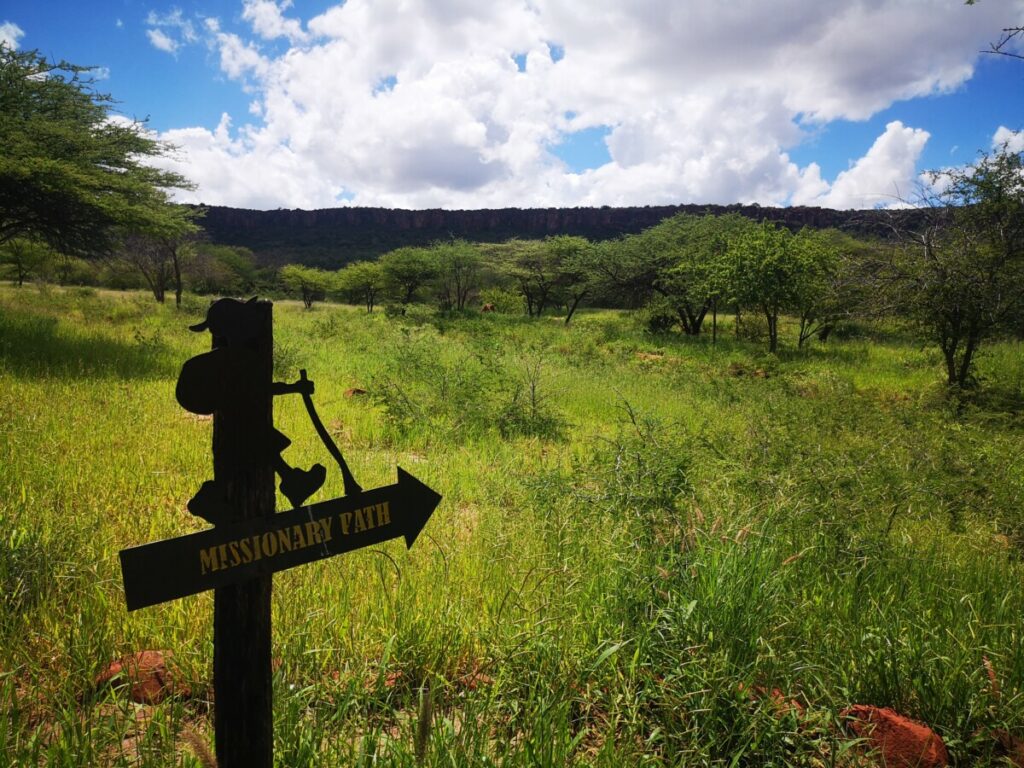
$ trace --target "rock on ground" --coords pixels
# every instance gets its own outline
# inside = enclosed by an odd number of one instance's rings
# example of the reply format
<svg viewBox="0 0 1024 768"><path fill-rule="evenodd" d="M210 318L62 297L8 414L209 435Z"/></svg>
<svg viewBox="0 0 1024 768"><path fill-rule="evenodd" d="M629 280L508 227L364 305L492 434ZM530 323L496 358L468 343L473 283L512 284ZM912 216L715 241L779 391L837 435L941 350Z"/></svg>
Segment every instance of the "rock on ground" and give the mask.
<svg viewBox="0 0 1024 768"><path fill-rule="evenodd" d="M862 705L854 705L840 714L851 719L850 727L857 736L865 738L872 749L878 750L886 768L946 768L950 759L942 739L929 727L898 714L893 709Z"/></svg>

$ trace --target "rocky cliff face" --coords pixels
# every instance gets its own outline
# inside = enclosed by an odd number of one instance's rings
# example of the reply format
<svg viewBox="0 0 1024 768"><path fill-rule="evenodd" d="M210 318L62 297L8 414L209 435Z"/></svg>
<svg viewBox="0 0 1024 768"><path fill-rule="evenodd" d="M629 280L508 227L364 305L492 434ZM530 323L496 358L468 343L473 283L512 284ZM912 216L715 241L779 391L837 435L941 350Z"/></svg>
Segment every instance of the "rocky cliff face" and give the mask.
<svg viewBox="0 0 1024 768"><path fill-rule="evenodd" d="M439 239L462 238L476 242L502 242L511 238L536 239L558 234L580 235L597 241L639 232L681 212L694 214L735 212L758 221L765 219L779 222L794 230L807 226L816 228L835 227L863 235L884 236L887 231L883 213L876 211L841 211L810 207L771 208L756 206L679 205L675 206L521 209L441 210L398 210L375 208L350 208L259 211L215 206L208 208L202 223L212 242L250 247L264 263L297 262L335 268L354 260L373 257L402 245L425 245Z"/></svg>

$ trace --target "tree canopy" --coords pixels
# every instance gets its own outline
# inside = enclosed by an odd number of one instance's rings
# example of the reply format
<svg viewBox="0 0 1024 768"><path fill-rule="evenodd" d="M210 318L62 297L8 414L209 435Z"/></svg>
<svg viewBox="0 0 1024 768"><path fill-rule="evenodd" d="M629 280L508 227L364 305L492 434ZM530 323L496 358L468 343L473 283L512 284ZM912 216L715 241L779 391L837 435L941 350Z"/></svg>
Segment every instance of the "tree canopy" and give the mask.
<svg viewBox="0 0 1024 768"><path fill-rule="evenodd" d="M0 43L0 206L0 245L14 238L28 238L44 242L62 253L86 256L108 253L115 249L119 234L126 231L166 232L184 226L180 216L169 214L168 190L191 188L182 175L156 168L148 161L166 154L171 148L148 135L142 123L115 115L113 97L95 90L89 68L64 62L52 63L35 51L19 52Z"/></svg>

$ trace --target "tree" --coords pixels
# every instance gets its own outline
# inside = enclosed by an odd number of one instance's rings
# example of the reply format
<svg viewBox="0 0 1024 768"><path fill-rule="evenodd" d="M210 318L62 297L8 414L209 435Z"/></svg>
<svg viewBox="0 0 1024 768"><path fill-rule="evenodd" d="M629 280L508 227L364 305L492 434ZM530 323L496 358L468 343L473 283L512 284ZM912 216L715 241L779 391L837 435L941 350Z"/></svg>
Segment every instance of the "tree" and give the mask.
<svg viewBox="0 0 1024 768"><path fill-rule="evenodd" d="M720 216L679 214L643 232L620 241L618 259L603 259L594 267L624 290L638 296L654 294L666 311L674 314L683 332L688 335L699 336L709 310L713 318L713 335L717 337L717 310L728 285L728 272L722 264L729 240L752 225L748 220L736 214Z"/></svg>
<svg viewBox="0 0 1024 768"><path fill-rule="evenodd" d="M566 307L565 325L568 325L581 302L595 290L595 266L596 252L592 245L586 238L566 235L548 237L544 242L544 247L555 272L555 288L557 296Z"/></svg>
<svg viewBox="0 0 1024 768"><path fill-rule="evenodd" d="M418 290L429 282L437 273L437 266L428 249L415 247L402 247L382 255L379 260L389 291L404 304L412 303Z"/></svg>
<svg viewBox="0 0 1024 768"><path fill-rule="evenodd" d="M202 212L174 205L165 199L155 205L151 219L143 229L129 230L122 238L122 244L119 251L122 258L140 271L158 303L164 303L167 287L174 286L176 307L180 307L183 289L182 266L183 251L192 244L200 229L193 221Z"/></svg>
<svg viewBox="0 0 1024 768"><path fill-rule="evenodd" d="M474 246L463 240L453 240L449 242L435 243L430 252L435 259L437 274L436 280L438 296L442 309L463 311L471 295L479 286L482 268L482 259Z"/></svg>
<svg viewBox="0 0 1024 768"><path fill-rule="evenodd" d="M883 251L879 244L858 239L834 229L816 231L804 228L794 239L799 263L794 301L791 310L799 320L798 346L802 347L809 339L815 336L824 341L840 320L859 316L866 317L878 314L890 314L891 310L881 299L879 275L884 269Z"/></svg>
<svg viewBox="0 0 1024 768"><path fill-rule="evenodd" d="M180 174L154 168L148 161L166 154L170 147L148 136L143 124L114 116L111 96L94 91L88 68L63 62L52 64L37 52L20 52L0 43L0 191L0 245L20 236L36 239L65 254L88 256L113 252L122 232L147 230L159 225L165 190L191 188Z"/></svg>
<svg viewBox="0 0 1024 768"><path fill-rule="evenodd" d="M912 228L895 215L892 222L899 241L888 275L897 294L897 303L914 317L943 352L948 386L966 387L972 383L972 363L984 339L1010 326L1024 310L1024 163L1020 154L1004 146L994 153L982 155L974 166L930 173L931 192L924 197L920 223Z"/></svg>
<svg viewBox="0 0 1024 768"><path fill-rule="evenodd" d="M23 285L25 280L32 277L42 278L53 262L53 253L46 245L37 241L25 238L14 238L5 243L0 249L0 267L6 267L6 271L13 277L19 287Z"/></svg>
<svg viewBox="0 0 1024 768"><path fill-rule="evenodd" d="M279 279L288 291L299 295L306 309L310 309L314 301L323 299L330 286L331 282L329 273L319 269L295 264L290 264L281 268L278 274Z"/></svg>
<svg viewBox="0 0 1024 768"><path fill-rule="evenodd" d="M769 338L769 352L776 353L778 346L778 321L781 311L796 304L797 290L797 279L801 267L797 248L793 243L793 236L788 230L769 221L763 221L758 227L735 238L729 245L729 258L732 269L732 293L740 305L754 307L762 312L767 322Z"/></svg>
<svg viewBox="0 0 1024 768"><path fill-rule="evenodd" d="M214 294L236 296L251 293L255 288L257 272L251 251L245 247L214 244L206 242L197 242L189 249L188 257L183 266L190 289L201 294Z"/></svg>
<svg viewBox="0 0 1024 768"><path fill-rule="evenodd" d="M529 317L540 317L553 300L557 281L557 266L554 255L546 249L543 243L535 241L523 241L515 239L507 243L509 260L506 269L524 300Z"/></svg>
<svg viewBox="0 0 1024 768"><path fill-rule="evenodd" d="M350 299L364 303L368 313L372 313L378 295L385 287L385 276L381 266L378 262L360 261L348 265L336 273L335 288Z"/></svg>

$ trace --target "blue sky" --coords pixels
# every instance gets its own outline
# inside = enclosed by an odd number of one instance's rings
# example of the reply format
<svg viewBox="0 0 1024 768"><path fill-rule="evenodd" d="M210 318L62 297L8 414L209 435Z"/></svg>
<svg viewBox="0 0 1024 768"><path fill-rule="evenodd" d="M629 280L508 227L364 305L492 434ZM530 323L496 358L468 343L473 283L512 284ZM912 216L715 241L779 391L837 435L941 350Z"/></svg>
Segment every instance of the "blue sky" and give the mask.
<svg viewBox="0 0 1024 768"><path fill-rule="evenodd" d="M401 207L463 207L740 202L868 207L909 192L924 169L964 164L991 147L996 130L1024 128L1024 62L978 53L1006 26L1024 21L1024 3L1014 0L965 8L956 0L878 0L833 4L807 0L779 0L773 15L753 0L738 0L729 6L678 2L624 4L610 0L467 3L460 0L351 0L344 5L331 1L219 0L75 2L64 0L0 1L0 30L20 48L101 68L101 87L120 101L119 112L138 119L180 148L173 162L199 185L191 200L251 207L327 207L344 203Z"/></svg>

